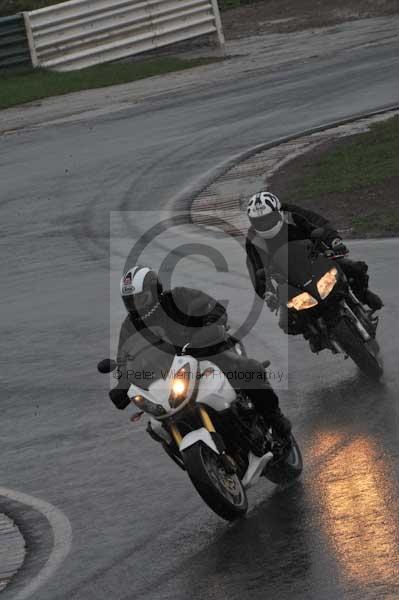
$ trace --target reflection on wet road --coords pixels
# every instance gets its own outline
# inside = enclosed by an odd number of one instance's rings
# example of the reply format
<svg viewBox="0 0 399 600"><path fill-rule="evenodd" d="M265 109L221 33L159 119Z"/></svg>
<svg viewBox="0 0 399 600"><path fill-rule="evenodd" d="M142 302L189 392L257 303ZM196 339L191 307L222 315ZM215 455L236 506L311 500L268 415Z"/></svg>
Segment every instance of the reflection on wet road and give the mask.
<svg viewBox="0 0 399 600"><path fill-rule="evenodd" d="M316 452L328 453L330 449L335 448L315 482L314 493L319 497L320 509L324 514L323 527L328 537L331 548L340 564L343 574L350 583L375 591L376 596L399 598L398 572L399 568L397 517L397 508L393 483L393 474L389 465L390 461L376 441L362 436L351 440L340 433L321 433L316 440Z"/></svg>

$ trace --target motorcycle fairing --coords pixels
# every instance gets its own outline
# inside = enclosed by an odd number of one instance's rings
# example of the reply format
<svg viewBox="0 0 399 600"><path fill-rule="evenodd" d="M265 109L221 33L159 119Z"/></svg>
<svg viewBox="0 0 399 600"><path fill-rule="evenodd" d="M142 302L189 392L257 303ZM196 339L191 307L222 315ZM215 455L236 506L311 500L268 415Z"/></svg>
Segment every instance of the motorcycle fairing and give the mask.
<svg viewBox="0 0 399 600"><path fill-rule="evenodd" d="M167 444L171 444L173 440L171 436L167 430L165 429L160 421L151 416L150 417L150 421L151 427L156 434L160 437L164 439L164 440Z"/></svg>
<svg viewBox="0 0 399 600"><path fill-rule="evenodd" d="M264 471L266 466L273 457L273 453L269 451L261 457L257 457L250 451L248 455L248 467L242 480L242 484L244 488L248 488L254 485L258 482ZM211 450L217 454L220 454L209 432L204 427L196 430L192 431L185 435L179 446L180 452L183 452L192 446L198 443L203 443L208 446Z"/></svg>
<svg viewBox="0 0 399 600"><path fill-rule="evenodd" d="M215 364L210 361L205 360L200 362L200 371L201 377L196 402L210 406L217 412L221 412L229 408L236 397L236 392L229 382L227 378L221 370Z"/></svg>
<svg viewBox="0 0 399 600"><path fill-rule="evenodd" d="M196 386L196 380L198 361L194 358L190 356L175 356L169 371L149 385L148 390L142 388L135 384L131 384L128 391L128 397L134 401L134 397L138 395L143 397L154 405L162 407L164 414L157 415L156 418L160 420L168 418L183 409L190 401ZM181 368L189 364L190 374L188 388L184 400L175 408L171 407L169 402L173 380Z"/></svg>
<svg viewBox="0 0 399 600"><path fill-rule="evenodd" d="M279 291L280 297L285 303L302 292L307 292L317 300L322 301L317 288L317 283L334 265L339 273L339 278L343 275L338 263L336 262L332 266L332 262L322 254L312 255L313 245L310 240L302 240L289 242L278 249L273 256L272 260L273 264L286 279L288 283L284 283L279 284Z"/></svg>
<svg viewBox="0 0 399 600"><path fill-rule="evenodd" d="M198 362L195 358L189 355L179 356L175 356L169 371L165 378L161 377L149 385L148 391L135 384L131 384L128 391L128 397L134 401L134 396L141 396L154 405L163 409L163 414L153 415L157 420L163 420L182 410L192 399L194 393L196 393L195 401L209 406L218 412L228 409L236 397L236 393L225 375L214 363L207 361ZM179 370L186 365L190 366L189 386L184 399L176 408L172 408L169 402L172 382Z"/></svg>
<svg viewBox="0 0 399 600"><path fill-rule="evenodd" d="M248 468L242 480L242 485L246 488L250 487L256 484L261 476L267 464L273 457L272 452L267 452L264 456L260 457L255 456L252 452L249 452L248 457Z"/></svg>
<svg viewBox="0 0 399 600"><path fill-rule="evenodd" d="M210 433L203 427L196 430L191 431L184 436L179 446L180 453L188 448L196 444L201 442L208 446L209 448L217 454L220 454L213 439Z"/></svg>

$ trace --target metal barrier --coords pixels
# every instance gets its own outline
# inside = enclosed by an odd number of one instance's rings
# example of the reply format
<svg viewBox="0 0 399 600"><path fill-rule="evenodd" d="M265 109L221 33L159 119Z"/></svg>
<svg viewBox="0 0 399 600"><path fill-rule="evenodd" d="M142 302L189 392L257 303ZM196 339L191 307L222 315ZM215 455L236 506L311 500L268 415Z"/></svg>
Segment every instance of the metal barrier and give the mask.
<svg viewBox="0 0 399 600"><path fill-rule="evenodd" d="M24 22L22 15L16 15L10 17L0 18L0 68L20 66L27 65L31 65L30 55Z"/></svg>
<svg viewBox="0 0 399 600"><path fill-rule="evenodd" d="M33 65L59 70L72 70L118 59L205 34L214 34L221 46L224 41L217 0L71 0L66 2L24 14Z"/></svg>

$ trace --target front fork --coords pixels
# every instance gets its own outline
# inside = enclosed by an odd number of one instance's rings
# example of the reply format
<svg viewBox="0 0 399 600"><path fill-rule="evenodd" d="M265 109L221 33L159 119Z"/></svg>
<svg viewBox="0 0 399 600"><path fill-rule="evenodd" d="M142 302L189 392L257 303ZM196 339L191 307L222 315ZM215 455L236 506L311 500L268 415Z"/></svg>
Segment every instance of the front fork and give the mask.
<svg viewBox="0 0 399 600"><path fill-rule="evenodd" d="M361 314L356 314L356 316L363 324L368 333L371 337L375 337L376 332L379 319L378 320L378 316L374 315L372 311L367 311L351 289L349 287L349 294L350 298L355 310Z"/></svg>
<svg viewBox="0 0 399 600"><path fill-rule="evenodd" d="M216 441L219 437L223 444L223 441L217 433L212 421L207 411L203 406L199 406L199 414L203 425L208 432L214 440L218 451L220 451L219 447ZM170 432L174 440L178 447L179 447L183 439L181 434L176 423L171 423L169 427L170 428ZM216 439L213 438L216 436Z"/></svg>
<svg viewBox="0 0 399 600"><path fill-rule="evenodd" d="M237 466L235 462L226 452L226 448L222 437L216 430L211 418L203 405L199 405L198 410L203 426L210 435L221 458L223 466L228 474L234 474L237 470ZM170 432L174 440L178 447L182 444L183 438L176 423L172 423L170 426Z"/></svg>
<svg viewBox="0 0 399 600"><path fill-rule="evenodd" d="M333 353L345 353L338 342L334 338L330 336L327 326L323 318L319 317L317 320L317 328L313 326L310 326L310 330L317 335L317 333L322 336L322 340L326 342L326 347L330 347ZM349 306L347 302L343 300L341 305L345 312L349 317L364 341L369 341L371 337L370 335L363 325L358 317Z"/></svg>
<svg viewBox="0 0 399 600"><path fill-rule="evenodd" d="M347 288L350 303L352 306L349 305L347 301L344 298L341 304L351 319L356 328L365 342L369 341L375 334L378 323L378 317L368 314L363 305L354 292L351 286L351 282L346 278L348 289ZM371 326L371 332L369 329L369 323ZM360 315L355 313L360 312ZM366 320L366 323L363 321Z"/></svg>

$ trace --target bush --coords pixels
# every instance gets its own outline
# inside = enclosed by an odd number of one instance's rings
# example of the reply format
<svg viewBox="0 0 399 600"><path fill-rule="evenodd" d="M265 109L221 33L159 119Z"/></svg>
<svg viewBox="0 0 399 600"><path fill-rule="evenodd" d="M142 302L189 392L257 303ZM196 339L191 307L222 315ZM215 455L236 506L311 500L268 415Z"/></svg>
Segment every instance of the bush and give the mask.
<svg viewBox="0 0 399 600"><path fill-rule="evenodd" d="M227 9L239 7L241 5L241 1L239 0L219 0L219 6L221 10L227 10Z"/></svg>
<svg viewBox="0 0 399 600"><path fill-rule="evenodd" d="M66 0L0 0L0 17L4 16L13 15L23 11L29 11L34 10L45 7L50 5L59 3Z"/></svg>
<svg viewBox="0 0 399 600"><path fill-rule="evenodd" d="M251 4L262 1L263 0L218 0L219 7L222 11L239 7L245 5Z"/></svg>

